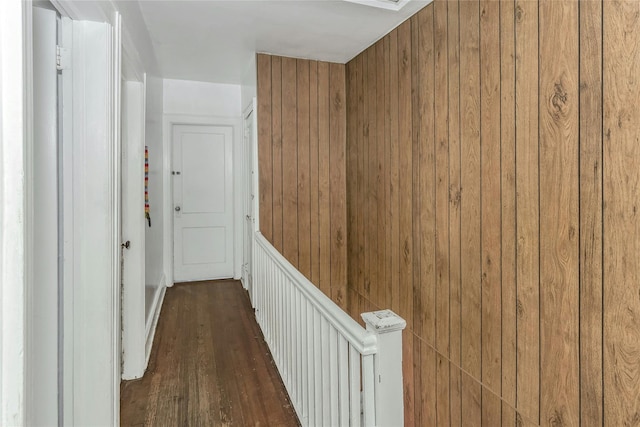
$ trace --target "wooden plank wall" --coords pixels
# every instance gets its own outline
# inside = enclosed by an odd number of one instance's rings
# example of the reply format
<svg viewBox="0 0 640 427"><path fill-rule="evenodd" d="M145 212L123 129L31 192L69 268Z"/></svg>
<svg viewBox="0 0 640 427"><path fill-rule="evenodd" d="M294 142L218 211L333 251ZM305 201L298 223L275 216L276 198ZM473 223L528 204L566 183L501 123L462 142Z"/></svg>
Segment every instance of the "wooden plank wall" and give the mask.
<svg viewBox="0 0 640 427"><path fill-rule="evenodd" d="M640 425L640 222L638 216L640 189L640 4L637 0L588 1L518 0L436 0L346 64L347 128L348 308L354 319L367 310L392 308L408 321L403 345L406 425L435 426Z"/></svg>
<svg viewBox="0 0 640 427"><path fill-rule="evenodd" d="M346 153L346 96L345 65L259 54L257 58L258 110L259 202L260 229L264 236L301 272L341 307L347 308L347 260Z"/></svg>

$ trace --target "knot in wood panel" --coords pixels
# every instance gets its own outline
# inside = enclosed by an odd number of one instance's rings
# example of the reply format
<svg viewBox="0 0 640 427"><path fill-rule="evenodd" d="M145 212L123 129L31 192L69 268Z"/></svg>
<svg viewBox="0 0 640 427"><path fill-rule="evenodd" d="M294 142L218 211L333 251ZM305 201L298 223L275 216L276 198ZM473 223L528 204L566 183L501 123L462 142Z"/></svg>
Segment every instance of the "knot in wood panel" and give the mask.
<svg viewBox="0 0 640 427"><path fill-rule="evenodd" d="M554 93L551 99L551 102L554 108L555 112L554 116L558 117L557 116L558 113L564 113L567 106L568 96L567 92L561 82L554 85Z"/></svg>
<svg viewBox="0 0 640 427"><path fill-rule="evenodd" d="M524 316L524 307L520 299L517 299L516 304L516 311L517 317L518 319L522 319Z"/></svg>
<svg viewBox="0 0 640 427"><path fill-rule="evenodd" d="M565 424L563 418L562 413L560 412L556 409L553 414L549 417L549 425L555 427L563 427Z"/></svg>
<svg viewBox="0 0 640 427"><path fill-rule="evenodd" d="M517 23L521 23L523 21L524 13L522 7L519 5L517 5L515 11L515 15L516 21Z"/></svg>
<svg viewBox="0 0 640 427"><path fill-rule="evenodd" d="M336 93L334 96L334 98L333 103L336 110L341 110L342 108L343 102L342 97L340 93Z"/></svg>
<svg viewBox="0 0 640 427"><path fill-rule="evenodd" d="M461 192L462 188L458 189L454 186L450 186L450 200L451 204L455 207L459 207L461 200Z"/></svg>

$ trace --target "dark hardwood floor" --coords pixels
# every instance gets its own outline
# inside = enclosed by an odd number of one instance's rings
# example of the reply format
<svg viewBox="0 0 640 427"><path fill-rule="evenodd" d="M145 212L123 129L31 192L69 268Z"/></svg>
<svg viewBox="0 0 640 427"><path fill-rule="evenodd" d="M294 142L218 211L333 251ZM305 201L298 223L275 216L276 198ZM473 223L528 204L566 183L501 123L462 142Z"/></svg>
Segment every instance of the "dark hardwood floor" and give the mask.
<svg viewBox="0 0 640 427"><path fill-rule="evenodd" d="M230 280L178 284L167 290L147 371L142 379L121 383L121 426L299 426L298 421L253 313L247 294L239 282Z"/></svg>

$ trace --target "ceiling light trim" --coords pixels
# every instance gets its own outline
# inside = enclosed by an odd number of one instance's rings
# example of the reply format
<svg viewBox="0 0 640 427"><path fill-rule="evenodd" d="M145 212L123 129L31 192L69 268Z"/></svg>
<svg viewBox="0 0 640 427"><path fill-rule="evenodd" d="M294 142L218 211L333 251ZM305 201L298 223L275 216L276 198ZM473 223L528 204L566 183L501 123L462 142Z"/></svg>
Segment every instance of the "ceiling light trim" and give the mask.
<svg viewBox="0 0 640 427"><path fill-rule="evenodd" d="M410 0L343 0L349 2L388 10L397 11L401 10Z"/></svg>

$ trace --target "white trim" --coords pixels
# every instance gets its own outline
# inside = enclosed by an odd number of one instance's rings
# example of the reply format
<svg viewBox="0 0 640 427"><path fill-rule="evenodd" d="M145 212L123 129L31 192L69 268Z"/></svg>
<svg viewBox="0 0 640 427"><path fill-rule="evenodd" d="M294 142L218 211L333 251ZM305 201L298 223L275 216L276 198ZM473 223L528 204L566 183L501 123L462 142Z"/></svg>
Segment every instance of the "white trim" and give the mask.
<svg viewBox="0 0 640 427"><path fill-rule="evenodd" d="M70 18L75 20L80 19L80 15L78 11L76 6L73 1L55 0L49 0L54 7L58 10L62 17Z"/></svg>
<svg viewBox="0 0 640 427"><path fill-rule="evenodd" d="M37 409L33 388L38 383L34 373L36 360L33 347L34 331L34 325L32 321L34 313L34 299L33 295L34 277L34 237L33 233L34 215L34 159L33 150L34 146L33 125L34 120L33 97L33 34L32 19L33 5L31 0L24 1L25 7L23 11L24 35L24 97L25 107L24 124L25 128L24 153L24 185L25 207L24 215L25 225L25 240L24 254L26 286L25 291L26 338L25 349L25 421L27 425L33 424L33 417Z"/></svg>
<svg viewBox="0 0 640 427"><path fill-rule="evenodd" d="M244 123L251 114L252 139L250 145L252 166L254 173L252 187L254 195L253 205L253 226L251 236L244 236L245 227L244 220L247 213L244 209L243 203L243 219L242 224L243 236L242 240L243 246L247 243L247 239L253 240L253 234L257 229L259 200L257 192L258 190L258 174L257 151L257 98L253 97L251 101L245 108L243 112L243 133L245 129ZM242 197L245 202L250 196L246 191L248 187L247 180L252 179L250 172L245 169L246 162L242 160ZM241 279L245 289L249 290L249 294L252 305L254 300L252 284L250 283L245 283L245 279L251 280L243 275ZM253 269L253 265L247 265L248 275L252 275ZM243 263L251 264L253 261L251 255L249 260L244 260L244 250L243 252ZM246 148L243 134L243 148ZM243 155L243 160L246 160L246 151Z"/></svg>
<svg viewBox="0 0 640 427"><path fill-rule="evenodd" d="M152 349L153 343L158 322L160 316L167 287L166 284L166 278L163 273L159 286L154 294L154 300L151 307L151 321L147 323L145 334L145 371L147 367Z"/></svg>
<svg viewBox="0 0 640 427"><path fill-rule="evenodd" d="M363 5L377 8L384 9L396 12L402 9L410 0L343 0L349 2Z"/></svg>
<svg viewBox="0 0 640 427"><path fill-rule="evenodd" d="M73 374L74 392L73 399L74 423L78 425L116 425L119 419L120 354L119 216L120 212L119 189L119 147L120 143L119 120L119 17L115 16L115 28L109 24L81 21L73 21L73 184L73 220L74 256L72 261L73 271Z"/></svg>
<svg viewBox="0 0 640 427"><path fill-rule="evenodd" d="M24 36L32 33L23 20L23 11L32 6L19 0L0 1L0 245L0 418L0 425L25 425L25 308L26 298L25 246L26 232L25 228L24 151L28 136L25 127L26 106L24 92L25 87Z"/></svg>
<svg viewBox="0 0 640 427"><path fill-rule="evenodd" d="M74 425L74 380L73 376L74 364L74 349L73 345L74 329L73 317L74 285L74 215L73 196L74 192L73 173L73 73L72 67L62 72L61 112L62 140L59 141L61 153L62 184L61 188L62 196L62 244L63 270L62 308L63 326L62 330L63 362L62 368L63 372L62 382L63 396L62 425ZM73 48L73 21L67 17L61 19L62 27L62 46L69 49Z"/></svg>
<svg viewBox="0 0 640 427"><path fill-rule="evenodd" d="M170 172L172 167L172 145L173 125L216 125L229 126L233 127L234 143L233 175L234 211L233 215L234 257L233 279L241 278L242 252L242 197L243 193L242 186L242 150L238 147L242 147L242 119L238 117L221 117L205 115L163 114L163 156L164 160L163 177L163 192L165 219L164 224L164 246L163 244L165 275L168 280L167 286L174 286L173 265L173 192Z"/></svg>
<svg viewBox="0 0 640 427"><path fill-rule="evenodd" d="M113 275L111 283L113 284L111 322L113 328L111 334L113 340L112 347L112 378L113 382L112 387L112 424L118 424L120 419L120 394L122 347L121 332L121 286L120 249L121 221L120 216L121 206L121 83L122 67L121 63L122 35L122 18L119 12L113 12L113 25L110 40L112 51L110 61L111 82L112 86L110 91L111 99L110 118L112 122L112 132L111 137L112 141L110 177L111 185L110 198L114 201L111 214L113 227L112 232L112 267Z"/></svg>
<svg viewBox="0 0 640 427"><path fill-rule="evenodd" d="M254 231L259 231L259 199L260 201L259 192L259 174L258 167L259 169L258 154L258 121L257 115L258 111L257 104L257 97L253 97L252 102L252 111L254 112L253 119L253 141L252 148L253 152L252 155L254 172L254 178L253 187L255 195L254 202L254 213L255 217L254 226Z"/></svg>
<svg viewBox="0 0 640 427"><path fill-rule="evenodd" d="M145 231L146 223L144 217L144 168L145 132L145 82L133 81L125 81L122 90L123 101L122 106L122 211L121 215L122 225L122 241L131 241L130 247L122 249L122 379L136 379L143 376L145 369L145 348L143 344L145 337Z"/></svg>
<svg viewBox="0 0 640 427"><path fill-rule="evenodd" d="M33 24L32 49L32 84L33 138L32 157L29 161L30 175L27 181L32 203L28 210L29 228L32 232L31 250L32 286L29 310L26 315L30 325L30 341L27 348L30 359L27 387L27 425L53 425L59 422L59 337L59 289L58 154L58 72L56 68L56 50L58 31L58 20L56 10L34 6L31 11Z"/></svg>

